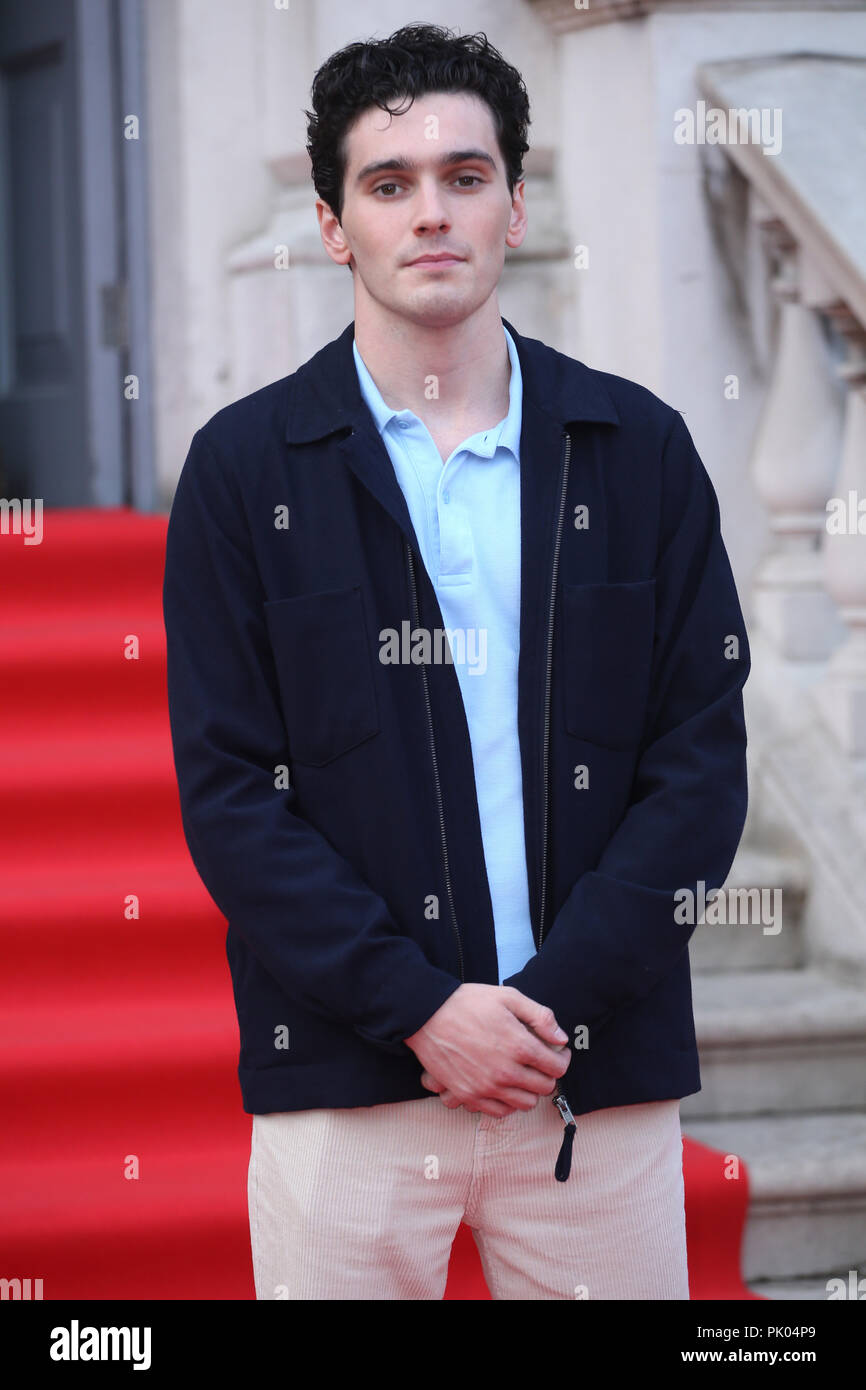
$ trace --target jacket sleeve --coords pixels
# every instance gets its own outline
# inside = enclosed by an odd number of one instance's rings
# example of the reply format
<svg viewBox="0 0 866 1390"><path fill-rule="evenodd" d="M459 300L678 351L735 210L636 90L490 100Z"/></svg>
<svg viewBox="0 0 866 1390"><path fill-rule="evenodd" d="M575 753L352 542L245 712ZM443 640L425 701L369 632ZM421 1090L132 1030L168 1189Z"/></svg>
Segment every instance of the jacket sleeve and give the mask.
<svg viewBox="0 0 866 1390"><path fill-rule="evenodd" d="M629 804L594 869L579 877L543 937L541 948L518 973L503 981L552 1008L559 1024L571 1034L577 1023L601 1028L621 1010L645 996L670 972L686 948L695 924L675 920L676 890L692 889L703 879L707 892L724 885L742 833L747 807L746 741L742 689L751 666L742 613L722 536L716 494L680 414L676 413L663 450L660 532L655 573L655 637L647 714Z"/></svg>
<svg viewBox="0 0 866 1390"><path fill-rule="evenodd" d="M194 437L175 492L167 529L163 606L166 639L168 708L184 835L195 867L217 907L289 998L329 1019L342 1022L385 1051L408 1055L402 1039L415 1033L459 985L458 979L431 964L420 948L391 917L385 902L323 836L296 812L294 790L276 788L276 769L289 760L275 668L263 612L263 591L241 497L202 429Z"/></svg>

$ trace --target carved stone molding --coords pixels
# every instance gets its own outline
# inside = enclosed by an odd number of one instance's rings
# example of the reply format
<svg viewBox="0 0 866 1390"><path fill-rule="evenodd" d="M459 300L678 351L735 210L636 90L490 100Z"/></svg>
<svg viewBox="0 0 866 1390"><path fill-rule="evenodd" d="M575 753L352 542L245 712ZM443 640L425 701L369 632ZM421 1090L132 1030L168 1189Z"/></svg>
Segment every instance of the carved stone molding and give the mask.
<svg viewBox="0 0 866 1390"><path fill-rule="evenodd" d="M866 9L866 0L824 0L820 5L814 0L581 0L582 8L577 0L526 0L532 9L556 34L610 23L646 18L656 14L723 12L749 12L858 11Z"/></svg>

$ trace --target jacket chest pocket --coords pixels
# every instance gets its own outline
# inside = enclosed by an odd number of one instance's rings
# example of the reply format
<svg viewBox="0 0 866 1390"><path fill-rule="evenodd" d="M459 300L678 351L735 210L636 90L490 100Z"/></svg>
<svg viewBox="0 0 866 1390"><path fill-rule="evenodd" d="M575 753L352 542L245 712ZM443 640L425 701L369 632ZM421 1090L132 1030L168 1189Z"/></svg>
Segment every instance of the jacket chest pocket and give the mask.
<svg viewBox="0 0 866 1390"><path fill-rule="evenodd" d="M564 716L566 731L580 739L614 749L628 749L637 746L643 733L653 657L655 606L655 579L628 583L563 584Z"/></svg>
<svg viewBox="0 0 866 1390"><path fill-rule="evenodd" d="M298 763L321 767L379 732L379 722L370 649L360 585L348 588L266 601L264 607L282 699L291 757Z"/></svg>

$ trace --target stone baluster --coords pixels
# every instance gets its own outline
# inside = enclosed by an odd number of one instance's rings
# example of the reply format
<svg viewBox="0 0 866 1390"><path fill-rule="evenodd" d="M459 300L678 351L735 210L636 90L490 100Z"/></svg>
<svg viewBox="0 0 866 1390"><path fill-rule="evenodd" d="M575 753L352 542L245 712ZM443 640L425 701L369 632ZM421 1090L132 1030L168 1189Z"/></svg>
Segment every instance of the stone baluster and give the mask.
<svg viewBox="0 0 866 1390"><path fill-rule="evenodd" d="M825 533L826 503L838 465L842 418L840 393L819 315L801 299L801 265L797 250L781 223L771 218L764 228L782 265L771 286L781 303L772 376L753 447L752 468L757 493L768 510L773 549L757 568L755 583L755 616L780 657L795 662L818 662L827 658L843 634L838 617L825 587L820 546Z"/></svg>
<svg viewBox="0 0 866 1390"><path fill-rule="evenodd" d="M845 752L854 758L866 758L866 330L844 306L835 316L848 345L848 357L838 371L848 387L840 467L832 496L827 503L824 555L824 582L829 595L835 600L848 635L835 650L820 681L812 691L820 711Z"/></svg>

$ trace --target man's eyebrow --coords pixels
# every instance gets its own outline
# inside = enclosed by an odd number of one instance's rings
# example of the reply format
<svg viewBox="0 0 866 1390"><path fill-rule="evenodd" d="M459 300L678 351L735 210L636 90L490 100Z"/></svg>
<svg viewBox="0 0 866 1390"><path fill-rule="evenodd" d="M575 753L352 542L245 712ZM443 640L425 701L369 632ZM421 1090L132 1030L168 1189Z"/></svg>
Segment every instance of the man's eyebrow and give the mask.
<svg viewBox="0 0 866 1390"><path fill-rule="evenodd" d="M360 170L355 178L358 184L371 175L394 170L410 171L417 168L417 163L404 156L394 156L394 157L369 163ZM483 150L475 148L450 151L440 156L437 162L441 167L467 162L484 162L495 170L497 166L490 154Z"/></svg>

